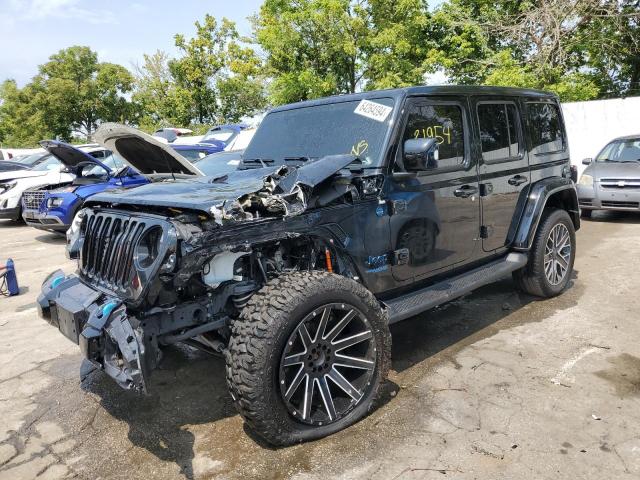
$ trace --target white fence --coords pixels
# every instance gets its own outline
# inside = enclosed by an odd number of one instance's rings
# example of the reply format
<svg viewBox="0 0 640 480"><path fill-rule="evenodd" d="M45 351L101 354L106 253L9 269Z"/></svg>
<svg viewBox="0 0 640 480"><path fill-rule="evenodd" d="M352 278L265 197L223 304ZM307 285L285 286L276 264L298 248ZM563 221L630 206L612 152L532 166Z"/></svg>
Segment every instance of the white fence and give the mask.
<svg viewBox="0 0 640 480"><path fill-rule="evenodd" d="M610 141L617 137L627 135L640 134L640 97L632 97L628 98L568 103L562 105L569 143L572 164L577 165L580 174L586 167L581 164L582 159L596 156L599 151Z"/></svg>

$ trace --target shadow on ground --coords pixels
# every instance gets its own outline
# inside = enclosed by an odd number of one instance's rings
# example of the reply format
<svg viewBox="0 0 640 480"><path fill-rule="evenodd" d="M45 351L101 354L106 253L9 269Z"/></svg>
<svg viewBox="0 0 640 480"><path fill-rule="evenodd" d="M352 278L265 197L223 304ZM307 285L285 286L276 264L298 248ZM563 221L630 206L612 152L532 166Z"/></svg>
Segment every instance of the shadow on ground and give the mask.
<svg viewBox="0 0 640 480"><path fill-rule="evenodd" d="M4 220L0 220L0 228L15 228L24 227L25 225L23 221L21 220L17 221L13 220L6 220L2 219Z"/></svg>
<svg viewBox="0 0 640 480"><path fill-rule="evenodd" d="M582 218L582 221L587 222L619 223L640 224L640 212L614 211L609 211L603 210L601 211L593 211L591 218Z"/></svg>
<svg viewBox="0 0 640 480"><path fill-rule="evenodd" d="M151 378L148 397L121 390L113 381L100 371L93 372L82 383L83 389L99 396L101 405L110 415L127 423L129 427L128 438L135 446L143 448L161 460L178 464L181 473L190 479L194 477L193 465L194 451L194 435L185 426L208 424L237 414L227 391L224 370L224 360L192 349L186 346L166 348L160 369L156 370Z"/></svg>
<svg viewBox="0 0 640 480"><path fill-rule="evenodd" d="M66 237L64 233L53 232L49 232L35 237L37 241L48 244L58 245L62 245L66 244Z"/></svg>
<svg viewBox="0 0 640 480"><path fill-rule="evenodd" d="M29 438L35 422L49 419L64 426L79 444L68 456L82 455L91 464L83 467L97 476L116 472L123 475L142 465L158 467L155 475L175 475L175 465L184 477L192 479L197 475L197 452L206 451L215 458L225 458L225 464L234 471L241 468L252 456L264 454L270 447L241 426L226 386L223 359L210 356L186 346L175 346L165 350L160 368L153 373L149 387L150 394L145 397L124 391L102 372L95 371L84 377L78 389L78 355L66 356L47 364L46 371L62 379L56 388L44 390L35 400L37 406L25 421L26 427L16 434ZM472 294L393 326L393 369L399 373L425 361L435 365L446 360L456 365L456 353L465 346L491 336L501 330L544 319L556 312L574 306L583 292L576 271L567 291L552 302L539 302L536 308L526 308L535 298L515 292L511 278L477 290ZM309 450L294 447L268 457L276 470L283 457L288 458L287 467L304 469L305 455ZM383 403L392 402L398 386L391 382L386 385ZM346 434L353 449L367 448L361 444L367 438ZM150 464L141 449L161 461ZM234 416L230 421L220 421Z"/></svg>

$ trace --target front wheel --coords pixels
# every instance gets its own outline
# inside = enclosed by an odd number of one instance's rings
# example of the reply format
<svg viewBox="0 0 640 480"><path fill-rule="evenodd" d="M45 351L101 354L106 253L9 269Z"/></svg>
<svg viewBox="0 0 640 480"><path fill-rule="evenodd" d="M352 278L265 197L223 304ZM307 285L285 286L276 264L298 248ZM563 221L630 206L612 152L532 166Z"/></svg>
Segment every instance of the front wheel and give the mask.
<svg viewBox="0 0 640 480"><path fill-rule="evenodd" d="M300 272L283 275L269 283L253 296L239 318L234 321L227 357L227 381L237 409L252 430L274 445L286 445L324 437L351 425L369 412L378 398L390 364L391 339L386 318L374 296L356 281L324 272Z"/></svg>
<svg viewBox="0 0 640 480"><path fill-rule="evenodd" d="M529 253L529 260L527 266L513 273L513 278L520 290L539 297L552 297L562 293L571 278L576 251L575 230L573 223L567 212L563 210L549 210L542 219L535 235L532 247Z"/></svg>

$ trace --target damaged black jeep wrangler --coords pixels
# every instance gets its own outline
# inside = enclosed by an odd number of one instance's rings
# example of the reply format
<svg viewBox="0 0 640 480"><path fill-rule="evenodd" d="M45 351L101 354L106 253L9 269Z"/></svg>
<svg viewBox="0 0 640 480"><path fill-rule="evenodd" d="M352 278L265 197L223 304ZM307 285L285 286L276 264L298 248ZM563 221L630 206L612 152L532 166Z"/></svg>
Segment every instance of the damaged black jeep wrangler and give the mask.
<svg viewBox="0 0 640 480"><path fill-rule="evenodd" d="M416 87L326 98L275 108L265 117L235 172L209 178L165 145L133 129L111 123L101 126L95 138L153 181L136 189L97 194L89 199L68 232L68 252L78 258L78 273L66 276L58 270L46 279L39 299L40 315L80 346L84 356L125 388L145 392L165 346L181 342L225 356L228 385L238 410L253 430L273 444L282 445L323 437L356 422L372 409L390 365L390 325L511 274L521 290L544 298L560 294L570 280L575 254L575 231L580 227L576 190L570 177L569 150L557 97L533 90L480 87Z"/></svg>

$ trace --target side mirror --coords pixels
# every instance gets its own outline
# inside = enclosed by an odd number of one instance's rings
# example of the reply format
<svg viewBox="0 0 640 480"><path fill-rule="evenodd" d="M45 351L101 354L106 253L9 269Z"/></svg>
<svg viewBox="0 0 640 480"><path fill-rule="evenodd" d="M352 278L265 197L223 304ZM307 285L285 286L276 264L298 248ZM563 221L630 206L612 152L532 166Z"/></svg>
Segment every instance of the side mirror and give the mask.
<svg viewBox="0 0 640 480"><path fill-rule="evenodd" d="M582 160L582 164L584 165L588 165L592 163L592 158L586 158Z"/></svg>
<svg viewBox="0 0 640 480"><path fill-rule="evenodd" d="M409 139L404 142L404 155L403 160L404 166L407 171L419 171L437 168L438 154L438 145L435 138L420 138L416 139Z"/></svg>

